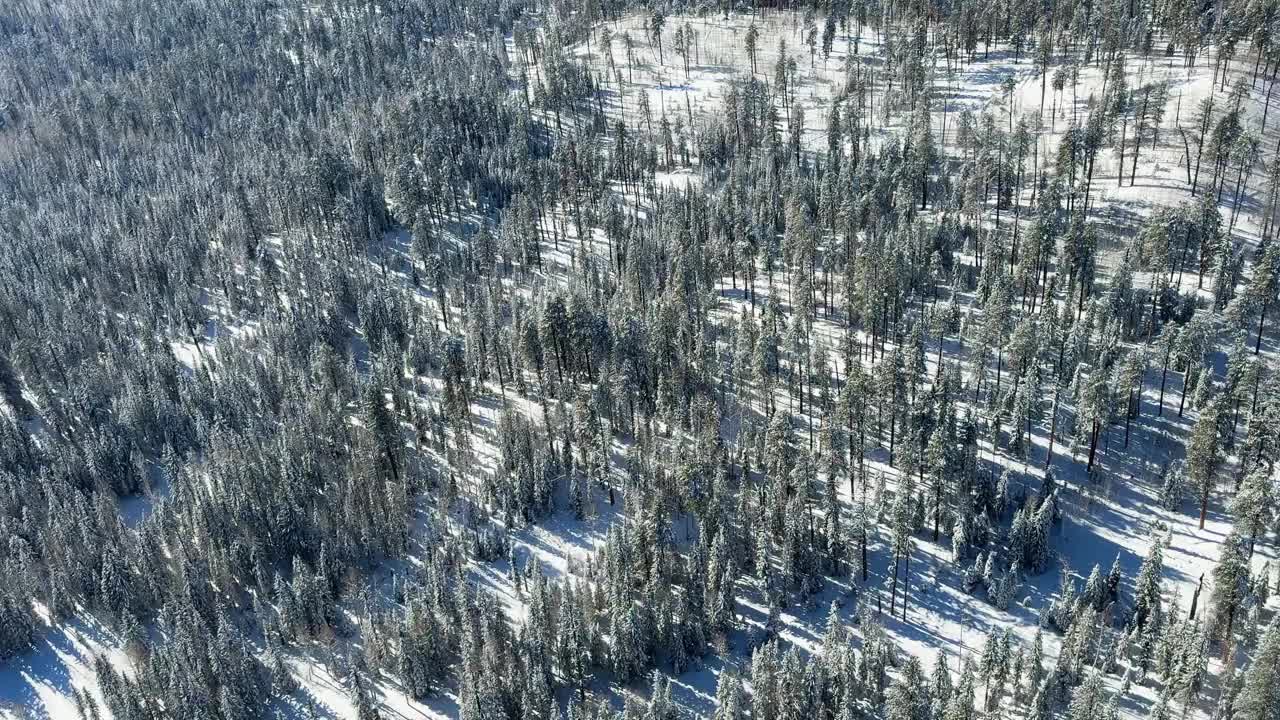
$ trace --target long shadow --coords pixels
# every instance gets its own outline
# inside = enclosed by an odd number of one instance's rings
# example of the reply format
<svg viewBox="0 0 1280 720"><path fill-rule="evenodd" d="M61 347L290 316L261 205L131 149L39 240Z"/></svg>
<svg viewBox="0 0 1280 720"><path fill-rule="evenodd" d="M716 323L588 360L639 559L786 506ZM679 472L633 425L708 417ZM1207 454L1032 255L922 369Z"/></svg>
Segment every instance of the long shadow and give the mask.
<svg viewBox="0 0 1280 720"><path fill-rule="evenodd" d="M41 708L51 717L57 714L57 709L46 706L41 698L46 694L68 699L75 688L73 671L77 665L91 670L95 654L112 650L118 644L113 634L94 619L76 618L45 632L41 632L33 649L0 665L0 708L13 707L32 709Z"/></svg>

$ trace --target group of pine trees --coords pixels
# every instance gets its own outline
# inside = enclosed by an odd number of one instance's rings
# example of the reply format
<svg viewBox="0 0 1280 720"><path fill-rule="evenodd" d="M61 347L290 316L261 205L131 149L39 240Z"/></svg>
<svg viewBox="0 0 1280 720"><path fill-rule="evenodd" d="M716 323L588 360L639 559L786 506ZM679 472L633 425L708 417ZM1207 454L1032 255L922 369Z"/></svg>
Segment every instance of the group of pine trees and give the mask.
<svg viewBox="0 0 1280 720"><path fill-rule="evenodd" d="M1157 687L1153 718L1212 704L1222 718L1275 720L1280 632L1266 604L1275 584L1256 552L1277 539L1275 461L1280 450L1280 377L1264 349L1280 280L1273 170L1266 170L1260 242L1245 245L1234 231L1258 169L1260 126L1241 109L1275 84L1275 2L813 3L771 68L758 63L761 15L744 35L750 61L707 117L656 109L631 79L639 63L700 63L699 7L570 1L384 2L286 6L239 2L108 0L0 8L0 216L0 578L0 659L15 658L81 613L107 623L130 665L94 664L100 694L76 693L83 717L159 718L193 707L221 720L267 716L282 696L305 697L299 663L321 663L342 680L362 720L376 718L388 686L418 700L449 694L464 719L561 717L614 718L599 681L649 688L621 717L680 717L663 672L683 673L709 654L751 659L721 674L714 716L964 720L1007 708L1037 719L1111 717L1135 682ZM1200 598L1167 597L1159 536L1135 578L1095 567L1080 590L1068 568L1033 641L993 630L975 658L939 656L929 672L884 629L924 601L921 544L947 547L961 588L1004 611L1023 599L1022 583L1061 565L1055 528L1118 476L1133 434L1152 439L1153 415L1190 418L1183 459L1160 474L1159 502L1176 513L1224 511L1234 527ZM1116 238L1097 220L1099 158L1115 159L1119 184L1160 144L1182 146L1191 198ZM997 48L1035 67L1042 87L1039 113L984 112L946 110L940 71L977 61ZM611 520L598 547L556 579L514 537L554 516ZM1161 54L1214 65L1215 92L1180 121L1165 117L1170 87L1130 75L1125 66ZM842 40L851 53L818 150L809 147L796 84ZM788 645L782 612L815 607L824 593L840 597L814 659ZM474 571L503 565L525 614L516 622ZM703 181L675 189L658 183L658 170L695 166ZM1075 98L1080 71L1093 67L1108 78L1100 97ZM1073 119L1051 157L1036 150L1059 114ZM884 63L857 62L859 41L875 34ZM617 32L616 20L642 13L644 33ZM1224 659L1212 698L1206 689L1211 657ZM1080 465L1086 480L1061 484L1054 473Z"/></svg>

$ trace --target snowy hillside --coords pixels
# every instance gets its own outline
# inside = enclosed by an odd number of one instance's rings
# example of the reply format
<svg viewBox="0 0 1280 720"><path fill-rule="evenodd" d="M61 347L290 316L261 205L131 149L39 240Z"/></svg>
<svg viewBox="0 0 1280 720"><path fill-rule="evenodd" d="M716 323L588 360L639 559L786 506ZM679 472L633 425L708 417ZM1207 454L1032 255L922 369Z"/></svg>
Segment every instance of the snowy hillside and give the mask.
<svg viewBox="0 0 1280 720"><path fill-rule="evenodd" d="M15 237L0 254L0 547L0 718L738 718L1280 718L1279 515L1280 393L1273 302L1280 291L1280 248L1274 242L1280 133L1270 105L1280 63L1271 44L1274 4L1045 3L1043 8L825 2L791 9L487 2L466 8L425 1L354 8L85 8L0 13L0 54L16 67L0 83L0 169L14 187L0 202ZM52 48L67 77L47 72L35 47Z"/></svg>

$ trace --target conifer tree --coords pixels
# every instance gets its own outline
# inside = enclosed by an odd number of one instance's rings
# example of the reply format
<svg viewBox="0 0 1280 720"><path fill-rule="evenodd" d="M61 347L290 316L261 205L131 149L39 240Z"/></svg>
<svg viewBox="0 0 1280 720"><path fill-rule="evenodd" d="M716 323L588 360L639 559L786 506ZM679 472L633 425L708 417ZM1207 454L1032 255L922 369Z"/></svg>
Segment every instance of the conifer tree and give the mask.
<svg viewBox="0 0 1280 720"><path fill-rule="evenodd" d="M1273 618L1266 630L1253 657L1243 674L1243 686L1233 705L1232 720L1272 720L1280 715L1280 620Z"/></svg>
<svg viewBox="0 0 1280 720"><path fill-rule="evenodd" d="M1187 447L1186 468L1189 479L1198 492L1200 504L1199 528L1203 529L1206 521L1210 496L1216 484L1216 472L1220 459L1220 453L1218 408L1216 403L1203 411L1193 427Z"/></svg>
<svg viewBox="0 0 1280 720"><path fill-rule="evenodd" d="M1213 585L1210 601L1213 612L1214 637L1223 645L1223 658L1228 658L1232 648L1236 619L1247 599L1250 575L1249 563L1243 539L1233 530L1223 542L1219 559L1212 573Z"/></svg>

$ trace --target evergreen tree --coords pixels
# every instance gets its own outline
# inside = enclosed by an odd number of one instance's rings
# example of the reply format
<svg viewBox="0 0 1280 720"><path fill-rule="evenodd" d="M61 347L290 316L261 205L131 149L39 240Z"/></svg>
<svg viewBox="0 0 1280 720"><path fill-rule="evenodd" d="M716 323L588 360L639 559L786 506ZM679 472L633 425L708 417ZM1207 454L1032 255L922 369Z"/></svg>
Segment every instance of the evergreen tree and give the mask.
<svg viewBox="0 0 1280 720"><path fill-rule="evenodd" d="M1200 516L1199 525L1202 530L1206 520L1210 496L1216 484L1216 472L1220 459L1219 427L1218 410L1216 403L1203 411L1193 427L1190 440L1187 446L1186 468L1189 479L1198 492L1200 503Z"/></svg>
<svg viewBox="0 0 1280 720"><path fill-rule="evenodd" d="M1243 674L1243 688L1233 704L1232 720L1272 720L1280 715L1280 687L1278 683L1280 671L1280 620L1273 619L1267 628L1254 655Z"/></svg>
<svg viewBox="0 0 1280 720"><path fill-rule="evenodd" d="M1213 612L1214 637L1222 643L1224 657L1229 657L1234 640L1235 621L1248 596L1250 569L1243 539L1233 531L1223 543L1219 560L1212 573L1213 587L1210 602Z"/></svg>

